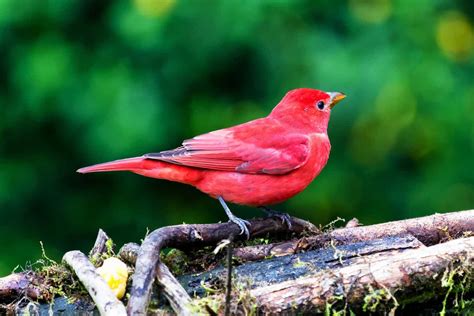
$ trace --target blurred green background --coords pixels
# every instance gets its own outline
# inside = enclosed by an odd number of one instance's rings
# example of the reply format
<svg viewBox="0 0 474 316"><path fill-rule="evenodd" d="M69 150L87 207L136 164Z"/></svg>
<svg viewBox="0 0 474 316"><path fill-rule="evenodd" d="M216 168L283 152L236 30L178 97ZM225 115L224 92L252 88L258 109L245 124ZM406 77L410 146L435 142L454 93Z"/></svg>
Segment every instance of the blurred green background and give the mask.
<svg viewBox="0 0 474 316"><path fill-rule="evenodd" d="M188 186L146 178L127 173L81 175L74 173L77 168L95 163L178 147L182 139L266 115L288 90L298 87L311 87L345 92L348 96L333 112L329 129L333 149L327 167L305 191L277 208L322 224L339 217L357 217L365 224L474 207L474 2L433 0L263 1L246 0L196 1L173 0L97 1L73 0L0 0L0 276L9 273L17 265L39 258L41 239L49 256L59 260L65 251L73 249L90 250L99 226L107 231L118 244L141 239L147 230L173 224L214 222L227 219L218 202ZM261 216L261 212L251 208L233 206L235 213L242 217Z"/></svg>

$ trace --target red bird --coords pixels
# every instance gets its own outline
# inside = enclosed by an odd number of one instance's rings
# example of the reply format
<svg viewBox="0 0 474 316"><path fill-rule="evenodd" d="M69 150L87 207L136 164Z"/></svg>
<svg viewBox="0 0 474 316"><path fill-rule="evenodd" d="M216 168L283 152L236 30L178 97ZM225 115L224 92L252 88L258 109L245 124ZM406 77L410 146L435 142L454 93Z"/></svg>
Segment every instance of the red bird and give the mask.
<svg viewBox="0 0 474 316"><path fill-rule="evenodd" d="M344 94L336 92L325 92L313 89L299 88L288 92L280 102L267 117L258 119L232 127L215 131L186 140L176 149L147 154L142 156L103 163L79 169L79 173L114 171L128 171L148 177L179 182L191 185L214 198L219 199L230 220L240 226L241 232L248 236L247 221L238 218L231 213L225 201L245 205L262 207L284 201L305 189L326 165L330 151L330 143L327 133L327 129L331 110L337 102L345 98Z"/></svg>

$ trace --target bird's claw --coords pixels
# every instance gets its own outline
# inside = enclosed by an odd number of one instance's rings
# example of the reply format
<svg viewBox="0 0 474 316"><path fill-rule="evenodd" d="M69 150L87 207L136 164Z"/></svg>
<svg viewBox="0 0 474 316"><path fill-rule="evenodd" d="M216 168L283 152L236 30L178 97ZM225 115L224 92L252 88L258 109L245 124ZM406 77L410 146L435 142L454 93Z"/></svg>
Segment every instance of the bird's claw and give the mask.
<svg viewBox="0 0 474 316"><path fill-rule="evenodd" d="M284 213L276 211L266 207L262 207L261 209L270 217L275 217L279 218L282 222L284 225L285 223L289 230L292 230L291 217L288 213Z"/></svg>
<svg viewBox="0 0 474 316"><path fill-rule="evenodd" d="M239 218L235 216L231 216L233 217L229 217L229 221L234 223L239 226L240 230L241 228L240 235L245 234L247 240L248 238L249 240L250 234L248 229L248 225L249 227L251 225L249 221Z"/></svg>
<svg viewBox="0 0 474 316"><path fill-rule="evenodd" d="M244 234L246 235L246 239L249 239L250 235L249 231L247 226L251 225L249 221L236 217L230 210L224 200L221 196L218 196L218 199L227 215L229 219L229 221L234 223L239 226L241 230L240 235Z"/></svg>

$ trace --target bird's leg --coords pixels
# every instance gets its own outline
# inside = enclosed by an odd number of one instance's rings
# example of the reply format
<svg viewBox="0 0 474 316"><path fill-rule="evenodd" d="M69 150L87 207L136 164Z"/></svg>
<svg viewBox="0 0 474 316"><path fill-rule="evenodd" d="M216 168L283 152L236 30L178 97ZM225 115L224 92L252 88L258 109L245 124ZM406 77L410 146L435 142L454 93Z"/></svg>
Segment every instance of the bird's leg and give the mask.
<svg viewBox="0 0 474 316"><path fill-rule="evenodd" d="M290 230L291 230L292 226L291 222L291 218L289 214L276 211L265 206L260 206L259 208L265 212L269 217L276 217L282 220L283 223L287 225Z"/></svg>
<svg viewBox="0 0 474 316"><path fill-rule="evenodd" d="M218 199L224 209L224 210L230 221L238 225L241 230L240 234L245 234L247 238L248 240L249 238L249 231L247 227L251 225L249 221L236 217L230 210L223 198L220 196L218 196Z"/></svg>

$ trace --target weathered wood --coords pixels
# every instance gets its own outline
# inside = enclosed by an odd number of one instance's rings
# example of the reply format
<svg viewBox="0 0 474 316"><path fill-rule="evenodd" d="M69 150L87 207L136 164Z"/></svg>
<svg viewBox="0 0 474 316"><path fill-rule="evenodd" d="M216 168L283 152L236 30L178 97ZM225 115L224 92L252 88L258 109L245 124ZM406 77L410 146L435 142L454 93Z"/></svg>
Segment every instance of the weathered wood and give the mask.
<svg viewBox="0 0 474 316"><path fill-rule="evenodd" d="M50 302L39 302L37 301L24 299L15 304L13 304L8 308L2 309L0 305L0 315L20 315L24 316L29 315L63 315L100 316L99 312L92 300L84 299L71 301L70 299L63 297L58 297Z"/></svg>
<svg viewBox="0 0 474 316"><path fill-rule="evenodd" d="M174 277L165 264L159 262L157 267L156 278L164 295L167 299L176 314L185 316L188 315L193 315L192 308L192 300L188 293L184 290L180 283Z"/></svg>
<svg viewBox="0 0 474 316"><path fill-rule="evenodd" d="M96 271L95 267L90 262L88 258L81 251L68 251L63 257L63 261L73 269L79 279L87 290L89 294L94 301L98 309L102 315L118 316L127 315L126 312L125 307L115 296L104 280Z"/></svg>
<svg viewBox="0 0 474 316"><path fill-rule="evenodd" d="M416 295L425 296L430 293L444 294L441 288L441 280L447 271L455 271L462 263L466 269L465 273L473 273L472 257L474 253L471 242L469 247L464 245L464 240L460 239L444 244L440 244L435 252L430 250L429 255L413 251L427 249L410 236L406 237L389 237L385 239L327 248L314 251L270 259L259 262L247 263L236 268L235 273L238 283L250 279L251 295L258 295L259 302L267 312L273 308L281 308L283 304L278 298L289 296L288 301L301 294L308 295L304 298L311 301L295 301L283 310L289 312L288 308L302 308L313 311L326 307L325 302L315 299L320 298L328 303L333 303L334 297L341 297L344 293L344 299L338 298L342 303L347 300L353 310L363 303L363 298L385 288L384 278L397 280L403 285L387 287L401 303L403 297L411 297L413 301L417 301ZM203 296L205 291L200 282L205 281L206 287L215 287L219 282L223 286L225 271L222 267L196 276L184 276L178 278L189 293L194 291ZM381 296L386 301L391 299L387 292ZM75 302L72 307L58 305L62 310L74 308ZM222 295L206 299L217 300L224 299ZM453 246L452 242L462 241L463 245ZM48 304L43 304L37 307L44 310ZM274 307L271 302L280 302L278 306ZM436 275L436 271L440 272L431 281L430 276ZM49 306L56 312L56 304ZM274 296L265 300L267 293ZM291 292L283 292L292 288L297 287ZM439 259L443 261L436 263L431 262ZM434 265L438 270L430 271ZM311 305L313 301L319 302L315 305ZM389 277L396 271L394 278ZM409 261L405 261L407 252ZM400 273L406 273L400 279ZM341 293L341 288L348 291ZM398 266L390 266L394 262ZM404 267L401 271L396 267ZM315 292L318 288L322 293ZM460 249L460 255L455 254ZM464 251L467 257L462 257ZM468 298L467 291L464 297Z"/></svg>
<svg viewBox="0 0 474 316"><path fill-rule="evenodd" d="M333 240L339 243L345 243L359 241L365 241L386 236L393 236L410 234L427 246L436 244L453 239L461 237L465 235L474 233L474 210L466 210L457 212L438 214L428 216L389 222L367 226L361 226L346 228L336 229L330 232L326 238L316 236L311 238L308 242L316 244L323 243L328 240Z"/></svg>
<svg viewBox="0 0 474 316"><path fill-rule="evenodd" d="M367 226L355 226L355 221L348 226L330 231L321 234L283 242L264 245L246 247L235 249L234 256L246 261L253 261L273 256L280 256L322 247L331 243L339 245L376 239L391 236L412 235L426 245L432 245L465 235L474 234L474 210L467 210L458 212L434 215Z"/></svg>
<svg viewBox="0 0 474 316"><path fill-rule="evenodd" d="M419 295L425 299L437 291L441 292L443 278L448 273L457 269L470 278L464 282L472 282L474 275L474 236L450 241L444 244L421 248L408 250L397 256L378 254L366 256L349 265L319 272L312 276L261 287L251 290L251 295L255 297L260 311L267 313L278 313L296 311L324 312L327 303L332 303L335 297L343 296L345 302L352 307L362 305L366 296L372 291L379 290L385 290L384 300L394 300L394 296L400 303L408 299L413 300L414 296Z"/></svg>
<svg viewBox="0 0 474 316"><path fill-rule="evenodd" d="M316 236L310 236L297 240L271 245L272 251L266 253L267 245L252 246L234 250L234 255L239 251L251 249L263 252L265 256L274 258L237 266L234 274L238 283L245 283L245 277L238 277L249 275L258 282L249 282L248 295L256 296L262 312L268 312L274 309L292 313L293 309L316 311L322 307L337 306L338 302L353 309L360 307L362 297L367 300L376 293L383 302L397 299L400 304L418 302L429 297L433 292L443 296L439 301L443 300L447 288L441 287L441 280L445 280L447 274L464 272L463 282L472 282L473 252L472 243L459 246L459 250L463 250L467 253L453 254L453 242L469 240L474 230L474 210L454 213L440 214L420 218L368 226L335 229ZM47 298L48 293L44 293L33 284L41 284L41 279L35 280L35 273L28 272L0 278L0 313L4 311L15 312L43 310L47 307L55 311L60 304L39 304L29 301L27 297L36 298ZM177 241L166 241L164 245L185 250L193 249L205 245L212 245L227 237L229 223L208 225L181 225ZM189 293L205 294L202 285L222 291L225 269L221 267L197 276L183 276L178 279ZM418 243L411 245L417 249L406 248L394 249L379 247L372 252L366 247L372 247L382 240L372 240L378 237L396 236L388 243L392 246L410 236L404 236L408 231L429 245L446 242L432 247L425 247ZM263 235L273 230L271 220L276 225L281 224L281 220L268 218L263 220L252 228ZM120 257L135 260L138 246L134 244L121 248ZM91 311L91 304L81 304L61 305L62 310ZM290 308L278 300L279 296L293 298L300 295L298 291L304 294L301 301L295 300ZM401 275L405 276L394 289L390 287L384 288L386 280L390 279L389 274L393 274L395 279ZM437 253L430 256L426 253L415 253L409 258L403 257L408 253L436 247ZM473 287L465 286L465 299L473 298ZM212 299L222 303L224 299L223 295L215 295L207 300ZM429 278L432 268L437 268L440 272ZM407 269L397 273L397 268L404 267ZM285 292L292 287L295 286L294 292ZM375 267L386 272L373 271ZM290 254L282 257L274 257L283 254ZM326 247L315 251L310 249ZM291 254L296 252L305 251L305 253ZM57 298L58 302L65 299ZM235 292L233 298L238 296ZM317 292L324 289L323 293Z"/></svg>
<svg viewBox="0 0 474 316"><path fill-rule="evenodd" d="M10 303L19 297L24 296L29 297L33 299L41 299L39 298L48 299L52 296L44 289L34 285L35 283L37 284L40 282L31 282L38 280L38 276L34 272L31 271L27 272L15 273L5 277L0 278L0 304L6 304Z"/></svg>
<svg viewBox="0 0 474 316"><path fill-rule="evenodd" d="M331 241L335 244L340 245L360 241L366 241L374 239L392 236L412 235L421 241L426 245L433 245L450 239L459 237L470 232L474 233L474 210L469 210L451 213L439 214L422 217L366 226L355 226L355 221L348 226L319 234L298 239L270 244L248 246L234 249L233 256L244 261L255 261L270 257L281 256L318 248L329 245ZM130 243L123 246L119 253L122 258L127 261L135 264L139 246L133 243ZM189 248L189 245L176 245L177 248Z"/></svg>
<svg viewBox="0 0 474 316"><path fill-rule="evenodd" d="M250 280L250 287L253 288L279 283L309 276L323 269L330 269L349 265L363 257L375 253L381 253L394 256L408 249L413 249L425 246L412 236L401 236L399 237L387 237L370 241L332 247L316 250L254 262L246 263L234 268L235 281L238 283L245 283ZM207 288L214 288L216 284L224 284L225 276L227 272L226 268L221 266L210 271L199 274L186 275L178 277L178 279L187 291L191 294L202 296L207 293L203 285Z"/></svg>
<svg viewBox="0 0 474 316"><path fill-rule="evenodd" d="M127 307L127 312L132 315L145 313L150 298L153 281L156 275L156 270L160 263L159 258L160 250L165 247L185 247L214 244L231 235L235 235L237 239L246 237L240 234L240 228L232 222L218 224L180 225L165 227L155 230L148 235L143 242L140 248L136 262L135 268L135 272L132 278L132 286L130 292L130 297ZM288 226L279 219L271 217L260 219L255 219L250 221L251 224L249 228L250 236L254 237L263 235L269 232L285 232L289 231ZM318 231L313 224L299 219L291 218L292 227L291 231L297 232L301 232L305 230ZM173 285L179 282L173 281Z"/></svg>

